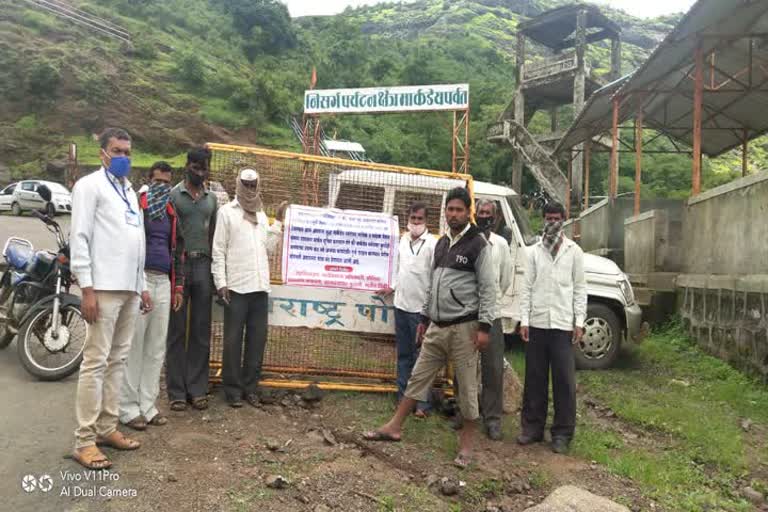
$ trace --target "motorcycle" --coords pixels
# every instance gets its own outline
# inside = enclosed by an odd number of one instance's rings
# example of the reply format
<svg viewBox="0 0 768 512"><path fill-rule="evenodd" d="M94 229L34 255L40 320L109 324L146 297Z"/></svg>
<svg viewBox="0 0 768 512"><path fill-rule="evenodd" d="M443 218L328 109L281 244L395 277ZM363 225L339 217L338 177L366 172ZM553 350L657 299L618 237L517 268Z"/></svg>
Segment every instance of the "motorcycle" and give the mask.
<svg viewBox="0 0 768 512"><path fill-rule="evenodd" d="M41 220L56 237L59 249L57 253L46 251L35 251L31 242L14 236L8 239L2 252L7 264L7 268L0 279L0 349L7 347L16 336L18 355L25 369L40 380L53 381L63 379L79 369L88 327L80 311L80 298L70 293L70 288L76 281L69 268L69 245L58 223L48 216L38 211L32 211L32 215ZM45 201L49 203L51 192L44 185L37 190Z"/></svg>

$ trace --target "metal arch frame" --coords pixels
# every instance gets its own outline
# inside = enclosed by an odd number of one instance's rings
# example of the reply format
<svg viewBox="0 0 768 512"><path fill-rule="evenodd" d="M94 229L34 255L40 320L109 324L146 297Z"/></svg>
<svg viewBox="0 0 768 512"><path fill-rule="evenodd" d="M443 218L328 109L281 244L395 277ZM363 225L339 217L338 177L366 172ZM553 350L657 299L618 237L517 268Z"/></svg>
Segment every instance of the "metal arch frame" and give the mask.
<svg viewBox="0 0 768 512"><path fill-rule="evenodd" d="M469 174L470 158L470 106L465 109L449 110L425 110L412 113L439 113L448 112L452 113L453 123L451 131L452 143L452 154L451 173L458 174ZM320 155L320 143L319 139L321 114L302 114L302 151L307 154L314 155ZM315 177L310 169L304 177L309 178L310 172ZM351 115L367 115L365 113ZM328 116L337 114L324 114ZM375 111L370 114L377 114Z"/></svg>

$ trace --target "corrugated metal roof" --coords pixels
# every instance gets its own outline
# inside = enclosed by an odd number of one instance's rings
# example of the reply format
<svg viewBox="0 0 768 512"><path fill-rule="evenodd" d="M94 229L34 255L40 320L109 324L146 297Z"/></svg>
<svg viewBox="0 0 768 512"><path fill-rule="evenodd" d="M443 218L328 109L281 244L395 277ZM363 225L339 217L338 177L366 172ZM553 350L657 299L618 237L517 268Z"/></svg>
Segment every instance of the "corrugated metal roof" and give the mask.
<svg viewBox="0 0 768 512"><path fill-rule="evenodd" d="M768 0L699 0L638 70L615 91L599 96L597 91L558 146L558 151L575 145L611 127L611 97L614 93L625 98L620 113L620 123L634 116L639 107L643 106L645 124L689 145L692 141L695 50L699 43L705 56L714 51L714 68L709 57L705 63L705 91L703 96L702 153L714 157L742 144L744 137L751 139L768 132L768 54ZM754 64L749 72L750 50ZM751 35L756 36L754 41L740 37Z"/></svg>

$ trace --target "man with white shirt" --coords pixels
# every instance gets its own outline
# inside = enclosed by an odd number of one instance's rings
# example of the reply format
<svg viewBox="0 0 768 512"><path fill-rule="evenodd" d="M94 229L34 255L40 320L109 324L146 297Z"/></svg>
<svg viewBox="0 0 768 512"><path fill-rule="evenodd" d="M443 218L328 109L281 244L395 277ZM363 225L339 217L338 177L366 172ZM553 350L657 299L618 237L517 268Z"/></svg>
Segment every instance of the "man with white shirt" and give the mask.
<svg viewBox="0 0 768 512"><path fill-rule="evenodd" d="M243 399L256 408L259 404L258 388L268 331L268 294L270 290L270 273L269 256L277 246L282 230L282 223L287 203L283 202L278 209L275 222L270 226L262 204L259 188L259 175L254 169L244 169L240 173L236 186L236 198L219 210L212 248L212 271L218 295L225 305L224 317L223 384L226 399L229 405L235 408L243 407ZM245 331L245 350L243 356L243 341Z"/></svg>
<svg viewBox="0 0 768 512"><path fill-rule="evenodd" d="M486 350L481 353L481 384L480 407L487 436L492 440L501 440L503 436L501 427L504 399L504 353L505 345L501 322L501 318L495 318L490 334L490 342ZM493 231L496 226L497 218L496 203L490 200L482 199L476 203L477 210L476 221L478 227L491 247L491 255L492 265L496 273L498 287L497 292L497 305L500 305L503 296L511 282L512 263L509 245L505 239Z"/></svg>
<svg viewBox="0 0 768 512"><path fill-rule="evenodd" d="M401 401L419 353L419 347L417 343L417 329L421 321L421 313L430 283L430 273L436 238L429 233L426 225L427 215L427 205L422 202L415 202L408 208L408 230L402 237L398 247L396 276L392 288L381 289L378 294L384 296L394 293L396 346L397 352L397 401ZM418 401L414 414L418 417L425 417L430 409L429 401Z"/></svg>
<svg viewBox="0 0 768 512"><path fill-rule="evenodd" d="M76 397L77 424L74 459L88 469L98 470L110 468L112 464L96 445L105 445L121 450L133 450L140 447L140 443L125 436L117 430L120 392L125 364L140 309L145 312L152 310L152 303L144 283L145 239L142 214L136 196L127 177L130 170L131 139L126 131L110 127L100 137L102 168L78 181L73 190L71 229L71 267L82 291L82 314L89 326L85 341Z"/></svg>
<svg viewBox="0 0 768 512"><path fill-rule="evenodd" d="M521 292L521 336L526 343L526 363L521 424L522 433L517 440L521 446L542 441L547 417L549 377L551 369L554 404L554 419L551 427L552 451L566 454L575 431L576 413L576 390L574 348L583 336L587 305L586 283L583 266L583 253L580 247L564 235L562 229L565 213L563 206L557 203L548 203L543 209L545 224L542 238L528 254L525 280Z"/></svg>

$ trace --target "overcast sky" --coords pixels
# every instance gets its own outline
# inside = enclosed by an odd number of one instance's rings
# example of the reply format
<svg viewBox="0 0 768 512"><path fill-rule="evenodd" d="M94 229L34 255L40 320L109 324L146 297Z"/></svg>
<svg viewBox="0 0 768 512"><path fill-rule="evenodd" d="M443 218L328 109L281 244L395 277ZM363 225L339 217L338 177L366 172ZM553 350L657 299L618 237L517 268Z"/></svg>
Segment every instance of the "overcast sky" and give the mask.
<svg viewBox="0 0 768 512"><path fill-rule="evenodd" d="M648 17L685 11L693 4L695 0L596 0L600 3L606 3L621 9L636 16ZM379 3L379 0L283 0L287 5L292 16L335 14L341 12L348 6L358 6Z"/></svg>

